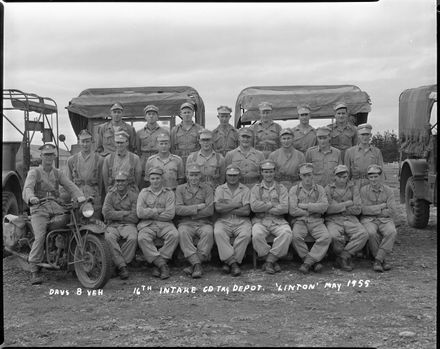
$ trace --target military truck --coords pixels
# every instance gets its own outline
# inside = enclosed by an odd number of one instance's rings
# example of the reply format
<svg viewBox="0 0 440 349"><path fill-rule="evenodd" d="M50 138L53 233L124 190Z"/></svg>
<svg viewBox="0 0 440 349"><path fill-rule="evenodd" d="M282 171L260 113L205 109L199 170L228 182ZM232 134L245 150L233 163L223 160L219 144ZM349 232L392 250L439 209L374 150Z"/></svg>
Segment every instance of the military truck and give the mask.
<svg viewBox="0 0 440 349"><path fill-rule="evenodd" d="M431 203L437 206L437 119L436 115L437 85L429 85L405 90L399 96L399 128L400 152L399 165L400 199L401 203L405 203L408 225L417 228L425 228L429 221Z"/></svg>

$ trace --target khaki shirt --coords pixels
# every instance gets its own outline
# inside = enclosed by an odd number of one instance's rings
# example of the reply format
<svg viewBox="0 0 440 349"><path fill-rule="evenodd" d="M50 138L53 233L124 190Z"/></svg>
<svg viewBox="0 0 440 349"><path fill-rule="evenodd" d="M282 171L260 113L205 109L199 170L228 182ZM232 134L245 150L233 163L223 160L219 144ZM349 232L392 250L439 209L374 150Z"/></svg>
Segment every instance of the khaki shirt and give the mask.
<svg viewBox="0 0 440 349"><path fill-rule="evenodd" d="M288 188L290 188L294 182L299 181L299 165L305 162L305 158L304 154L295 148L291 147L290 152L286 152L284 148L280 148L269 154L268 158L274 161L277 165L276 170L275 180L280 182Z"/></svg>
<svg viewBox="0 0 440 349"><path fill-rule="evenodd" d="M137 205L138 194L133 190L129 188L125 194L121 195L116 188L112 188L107 194L105 198L103 206L102 211L103 216L107 224L113 225L117 225L125 223L129 223L136 224L139 220L136 213Z"/></svg>
<svg viewBox="0 0 440 349"><path fill-rule="evenodd" d="M224 157L227 152L232 150L239 146L239 138L238 131L232 125L228 124L226 130L219 126L212 131L213 137L213 146L215 151L221 153Z"/></svg>
<svg viewBox="0 0 440 349"><path fill-rule="evenodd" d="M243 207L250 204L250 189L245 185L240 183L234 192L231 191L227 183L225 183L217 187L215 191L214 200L215 203L225 203L223 204L239 203ZM250 221L249 217L241 216L228 213L223 214L219 212L220 218L219 216L218 221L223 220L231 221L240 224L244 221Z"/></svg>
<svg viewBox="0 0 440 349"><path fill-rule="evenodd" d="M367 178L367 169L371 164L375 164L380 165L383 169L383 159L381 151L377 148L371 144L365 151L360 145L356 145L346 150L345 154L344 163L348 168L351 178L354 179Z"/></svg>
<svg viewBox="0 0 440 349"><path fill-rule="evenodd" d="M102 170L103 174L103 179L106 190L108 190L113 185L115 181L115 177L118 172L126 172L128 175L128 182L130 186L134 187L138 191L141 185L142 177L142 171L141 164L139 156L133 153L127 151L125 154L120 154L114 153L109 155L105 157ZM113 158L113 165L111 162Z"/></svg>
<svg viewBox="0 0 440 349"><path fill-rule="evenodd" d="M313 174L315 183L320 185L324 187L334 181L334 170L337 165L342 164L341 153L337 148L331 147L327 152L323 152L318 145L311 148L306 151L305 157L305 161L313 164L314 168Z"/></svg>
<svg viewBox="0 0 440 349"><path fill-rule="evenodd" d="M357 128L353 125L347 122L344 127L339 127L336 122L327 126L332 130L330 134L331 140L330 142L332 146L340 150L341 150L342 156L343 157L346 149L358 144L358 139Z"/></svg>
<svg viewBox="0 0 440 349"><path fill-rule="evenodd" d="M264 154L256 149L251 147L248 152L244 152L240 145L239 147L227 153L225 157L225 164L226 168L229 164L233 164L240 168L241 172L241 179L242 183L247 181L258 182L260 177L260 162L264 160L265 158Z"/></svg>
<svg viewBox="0 0 440 349"><path fill-rule="evenodd" d="M292 187L289 191L289 214L298 221L303 221L307 223L312 223L323 222L323 215L328 207L328 200L324 188L318 184L313 184L309 192L304 188L302 183L300 183ZM308 209L302 209L297 206L300 204L308 204Z"/></svg>
<svg viewBox="0 0 440 349"><path fill-rule="evenodd" d="M251 126L251 128L254 134L254 139L253 141L255 149L262 151L266 157L272 152L280 148L280 143L279 134L282 128L278 123L271 122L267 127L260 121Z"/></svg>
<svg viewBox="0 0 440 349"><path fill-rule="evenodd" d="M99 125L98 129L97 152L104 156L116 151L115 139L114 138L115 130L113 126L111 121L104 124ZM125 122L121 122L123 123L118 127L118 131L124 131L128 133L129 137L129 143L128 150L132 152L136 152L136 132L134 127Z"/></svg>
<svg viewBox="0 0 440 349"><path fill-rule="evenodd" d="M158 153L156 141L158 135L164 133L169 134L168 130L156 124L154 128L150 129L147 124L142 129L137 131L136 136L137 153L142 159L144 165L147 158L152 155L153 155Z"/></svg>
<svg viewBox="0 0 440 349"><path fill-rule="evenodd" d="M199 138L199 133L203 128L203 127L193 122L191 127L187 130L183 129L183 124L181 123L173 127L171 131L170 137L171 145L170 152L183 158L188 156L192 152L196 151L200 149Z"/></svg>
<svg viewBox="0 0 440 349"><path fill-rule="evenodd" d="M225 183L225 159L220 153L216 153L214 150L207 156L204 155L201 150L190 154L187 159L186 166L191 163L195 163L199 165L201 170L201 182L210 185L213 191L219 185Z"/></svg>
<svg viewBox="0 0 440 349"><path fill-rule="evenodd" d="M199 184L195 193L187 182L178 186L176 190L176 217L177 215L179 224L191 222L195 220L206 224L211 223L210 218L214 214L213 196L213 192L211 187L203 183ZM202 203L206 204L205 208L199 211L197 209L197 205Z"/></svg>
<svg viewBox="0 0 440 349"><path fill-rule="evenodd" d="M251 189L250 198L251 211L255 212L255 216L252 220L252 223L267 221L278 224L287 224L287 222L284 218L284 214L288 214L288 192L285 186L274 181L270 187L263 181L257 184Z"/></svg>
<svg viewBox="0 0 440 349"><path fill-rule="evenodd" d="M376 190L369 184L368 184L360 188L361 208L361 222L366 221L371 221L377 219L382 223L386 223L393 220L397 215L393 190L389 187L385 185L381 184ZM386 209L381 209L376 206L383 203L386 203Z"/></svg>
<svg viewBox="0 0 440 349"><path fill-rule="evenodd" d="M312 126L308 125L306 129L301 128L299 125L291 129L293 133L293 146L298 150L304 153L310 148L317 144L316 131Z"/></svg>
<svg viewBox="0 0 440 349"><path fill-rule="evenodd" d="M329 205L326 214L325 221L335 221L348 220L352 221L359 222L356 216L360 215L361 211L361 201L358 187L352 182L348 182L345 188L342 189L342 190L336 187L335 183L332 183L326 186L325 189ZM338 204L349 200L353 201L353 205L346 208L343 212Z"/></svg>
<svg viewBox="0 0 440 349"><path fill-rule="evenodd" d="M137 216L139 217L140 221L137 226L138 230L150 225L155 222L171 222L175 215L175 194L171 189L164 187L157 193L153 192L151 188L149 187L141 190L137 200ZM155 209L156 207L164 211L157 213Z"/></svg>
<svg viewBox="0 0 440 349"><path fill-rule="evenodd" d="M164 171L163 178L163 185L172 189L175 189L178 185L180 180L184 180L185 178L184 167L182 159L178 156L170 153L166 159L162 159L159 154L151 156L147 161L145 168L145 173L148 174L149 170L154 167L160 168Z"/></svg>

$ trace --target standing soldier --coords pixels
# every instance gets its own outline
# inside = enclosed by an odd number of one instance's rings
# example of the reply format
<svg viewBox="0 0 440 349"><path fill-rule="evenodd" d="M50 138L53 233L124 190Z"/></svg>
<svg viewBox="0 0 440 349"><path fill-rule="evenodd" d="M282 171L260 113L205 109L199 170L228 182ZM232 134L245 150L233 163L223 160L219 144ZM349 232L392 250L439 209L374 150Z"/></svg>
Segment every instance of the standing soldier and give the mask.
<svg viewBox="0 0 440 349"><path fill-rule="evenodd" d="M186 102L181 105L180 110L180 115L182 119L182 122L171 129L171 153L172 153L181 157L184 165L186 164L186 160L190 153L194 152L200 149L199 138L199 132L204 128L192 120L194 113L194 104Z"/></svg>
<svg viewBox="0 0 440 349"><path fill-rule="evenodd" d="M121 279L128 279L129 275L127 269L127 265L134 259L137 246L138 234L136 225L139 221L136 211L137 200L138 194L132 189L128 187L128 174L120 171L115 177L115 185L107 194L104 201L103 210L103 215L107 225L105 237L111 248L113 261L117 268ZM125 241L121 248L118 241L123 239Z"/></svg>
<svg viewBox="0 0 440 349"><path fill-rule="evenodd" d="M293 145L293 132L289 129L283 129L280 133L280 138L281 148L276 150L269 155L268 159L273 160L276 164L277 169L275 179L278 182L282 183L288 190L299 181L298 170L299 172L299 165L305 162L304 154L300 151L295 149Z"/></svg>
<svg viewBox="0 0 440 349"><path fill-rule="evenodd" d="M48 143L40 147L42 161L41 165L35 168L31 168L26 178L23 189L22 196L24 201L30 208L31 220L34 236L34 241L28 259L30 265L31 277L31 284L41 284L43 280L39 273L40 267L37 265L42 262L44 257L44 248L47 229L50 222L57 221L57 216L64 218L62 214L66 212L60 204L56 201L60 196L59 187L60 185L72 196L80 202L84 202L86 199L80 189L61 171L53 167L53 162L56 156L56 147L52 144ZM60 224L65 222L59 222Z"/></svg>
<svg viewBox="0 0 440 349"><path fill-rule="evenodd" d="M330 134L331 130L327 127L321 127L317 129L318 145L307 150L305 156L305 161L313 164L313 169L314 183L318 184L324 187L334 181L334 170L337 165L342 164L342 160L340 151L330 145Z"/></svg>
<svg viewBox="0 0 440 349"><path fill-rule="evenodd" d="M316 145L317 140L316 135L316 130L309 124L310 116L310 107L307 105L297 107L299 123L296 127L292 128L293 134L293 146L304 154L311 147Z"/></svg>
<svg viewBox="0 0 440 349"><path fill-rule="evenodd" d="M215 209L219 216L214 225L214 237L218 249L220 260L224 263L223 270L226 274L230 272L232 276L238 276L242 273L239 267L244 257L246 249L251 239L252 227L249 217L250 213L250 191L248 187L239 182L240 171L239 167L231 164L226 168L226 183L221 185L216 188L214 200L215 204ZM232 247L230 241L231 237L235 238Z"/></svg>
<svg viewBox="0 0 440 349"><path fill-rule="evenodd" d="M373 270L380 272L386 271L391 269L390 265L386 260L387 255L391 253L397 234L396 228L393 219L396 215L396 210L395 206L393 190L380 182L380 176L382 173L382 167L378 165L374 164L369 166L367 170L369 183L360 188L360 195L362 204L360 221L368 232L369 238L368 242L370 251L375 259Z"/></svg>
<svg viewBox="0 0 440 349"><path fill-rule="evenodd" d="M128 150L129 135L124 131L120 131L115 134L116 151L112 153L104 159L103 166L103 179L106 192L114 185L115 177L118 172L124 172L128 173L128 182L129 186L136 190L138 193L141 186L142 175L142 170L139 157Z"/></svg>
<svg viewBox="0 0 440 349"><path fill-rule="evenodd" d="M170 188L173 190L175 190L179 184L184 184L185 178L184 165L182 159L178 156L170 153L170 137L168 133L164 133L157 136L157 140L158 154L154 155L147 159L145 170L146 175L150 169L156 167L162 169L164 173L163 176L163 186ZM148 179L147 175L145 178Z"/></svg>
<svg viewBox="0 0 440 349"><path fill-rule="evenodd" d="M210 261L210 253L214 243L213 226L210 217L214 214L213 199L213 192L211 187L205 183L201 183L201 171L199 166L193 163L188 165L186 170L187 178L187 183L179 185L176 190L176 212L179 236L179 241L180 247L185 257L192 266L188 268L185 268L185 272L195 278L199 278L203 275L202 262ZM195 239L199 240L195 246Z"/></svg>
<svg viewBox="0 0 440 349"><path fill-rule="evenodd" d="M325 187L326 194L329 204L325 218L325 223L332 240L332 248L336 255L339 266L346 271L351 271L353 268L351 261L351 257L353 256L364 247L368 239L368 235L365 229L359 221L357 217L361 212L361 202L358 187L348 180L348 168L344 165L338 165L335 169L335 182ZM348 236L349 240L345 245L345 236Z"/></svg>
<svg viewBox="0 0 440 349"><path fill-rule="evenodd" d="M274 181L276 164L271 160L264 160L261 164L262 182L256 185L251 189L250 198L250 206L255 215L252 221L252 243L259 257L265 258L265 263L262 269L271 275L282 270L276 261L287 254L292 238L292 233L288 223L283 216L288 213L288 190L281 184ZM270 234L275 236L272 247L267 243L266 239Z"/></svg>
<svg viewBox="0 0 440 349"><path fill-rule="evenodd" d="M111 116L112 120L99 126L98 131L97 151L100 155L105 156L109 155L111 153L116 151L115 138L115 133L121 131L125 131L128 135L129 138L128 143L128 150L133 153L136 149L136 132L133 126L130 125L122 120L123 112L123 107L121 103L116 103L111 106L110 111Z"/></svg>
<svg viewBox="0 0 440 349"><path fill-rule="evenodd" d="M229 122L231 115L232 109L227 106L219 106L217 109L219 122L219 126L213 130L213 146L215 151L221 153L224 157L228 151L235 149L238 145L238 132Z"/></svg>
<svg viewBox="0 0 440 349"><path fill-rule="evenodd" d="M315 272L319 272L322 268L320 261L324 258L331 242L331 237L324 223L323 215L329 206L324 188L320 184L315 184L312 175L314 166L310 163L305 163L300 166L300 174L301 182L297 185L292 187L289 192L289 213L294 218L292 230L293 236L293 246L303 262L299 269L300 273L307 274L312 266ZM315 241L310 252L304 240L308 233L315 239Z"/></svg>
<svg viewBox="0 0 440 349"><path fill-rule="evenodd" d="M346 149L358 144L357 128L352 124L348 121L348 109L345 103L339 103L334 108L335 112L335 116L336 122L327 126L331 129L331 145L341 151L341 158L344 159Z"/></svg>
<svg viewBox="0 0 440 349"><path fill-rule="evenodd" d="M209 185L214 192L217 186L224 183L225 179L225 162L224 157L213 149L212 138L212 132L208 130L202 130L199 135L199 140L201 147L199 151L191 153L187 159L186 168L190 163L195 163L200 166L201 172L201 182Z"/></svg>
<svg viewBox="0 0 440 349"><path fill-rule="evenodd" d="M97 152L91 153L92 139L92 135L88 130L84 129L79 134L79 141L81 148L80 152L71 156L67 160L66 173L67 177L79 187L86 197L93 197L94 215L92 216L97 219L101 219L102 201L102 196L101 194L103 189L102 174L103 158L96 153Z"/></svg>
<svg viewBox="0 0 440 349"><path fill-rule="evenodd" d="M170 189L163 186L162 181L163 170L159 168L151 168L148 173L148 179L150 186L141 190L138 197L137 204L137 215L141 221L137 224L138 232L138 243L148 263L154 263L153 276L163 279L169 278L170 273L167 261L171 259L179 241L179 234L172 221L175 215L175 193ZM165 240L163 245L158 251L154 242L155 238L159 238Z"/></svg>
<svg viewBox="0 0 440 349"><path fill-rule="evenodd" d="M260 120L251 126L254 136L253 142L255 149L263 152L266 159L270 153L280 148L280 144L279 135L281 130L281 126L273 121L271 113L272 113L272 104L267 102L263 102L258 105L260 117Z"/></svg>
<svg viewBox="0 0 440 349"><path fill-rule="evenodd" d="M264 154L251 146L251 139L253 135L252 131L248 128L239 128L239 146L235 149L227 153L225 157L225 166L232 164L240 168L241 173L240 182L246 185L251 189L260 179L260 164L265 158Z"/></svg>
<svg viewBox="0 0 440 349"><path fill-rule="evenodd" d="M164 133L168 133L168 131L157 123L159 110L157 106L151 105L147 105L144 109L145 119L147 123L141 130L137 131L136 136L137 153L141 159L142 177L146 176L145 175L145 166L146 162L149 157L158 153L157 144L156 140L158 135Z"/></svg>
<svg viewBox="0 0 440 349"><path fill-rule="evenodd" d="M372 126L369 124L362 124L358 126L359 144L353 146L346 150L345 155L344 164L348 167L351 178L357 187L359 188L369 183L367 176L367 168L372 164L383 166L383 158L380 149L370 144Z"/></svg>

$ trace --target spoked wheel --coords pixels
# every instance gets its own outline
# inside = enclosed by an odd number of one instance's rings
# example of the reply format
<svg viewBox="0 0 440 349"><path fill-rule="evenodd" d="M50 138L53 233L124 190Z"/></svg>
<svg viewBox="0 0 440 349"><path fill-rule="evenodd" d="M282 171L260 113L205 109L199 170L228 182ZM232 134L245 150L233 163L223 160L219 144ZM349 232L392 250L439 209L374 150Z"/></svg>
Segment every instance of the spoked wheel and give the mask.
<svg viewBox="0 0 440 349"><path fill-rule="evenodd" d="M90 232L89 232L83 236L85 246L84 253L82 253L78 244L75 248L74 259L75 272L79 280L84 287L94 289L102 288L111 277L111 265L112 259L110 250L104 237L98 236Z"/></svg>

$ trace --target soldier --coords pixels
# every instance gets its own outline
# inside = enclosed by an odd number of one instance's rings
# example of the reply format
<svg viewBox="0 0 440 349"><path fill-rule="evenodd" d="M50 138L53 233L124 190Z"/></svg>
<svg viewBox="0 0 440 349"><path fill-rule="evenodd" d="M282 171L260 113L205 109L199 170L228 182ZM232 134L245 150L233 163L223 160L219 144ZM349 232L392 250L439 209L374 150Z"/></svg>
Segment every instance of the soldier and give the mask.
<svg viewBox="0 0 440 349"><path fill-rule="evenodd" d="M184 165L186 164L186 160L189 154L196 151L200 149L199 138L199 132L204 128L192 120L194 113L194 104L186 102L182 104L180 108L180 115L182 119L182 122L171 129L171 153L172 153L181 157Z"/></svg>
<svg viewBox="0 0 440 349"><path fill-rule="evenodd" d="M216 188L214 200L215 204L215 209L219 216L214 225L214 237L218 249L220 260L224 263L223 270L226 274L230 272L232 276L239 276L241 272L239 265L242 261L244 257L246 249L251 239L252 225L249 218L250 212L250 191L248 187L243 184L239 183L240 170L239 167L231 164L226 168L226 183L221 185ZM232 247L230 241L231 237L235 238Z"/></svg>
<svg viewBox="0 0 440 349"><path fill-rule="evenodd" d="M95 152L91 153L92 141L92 135L88 130L84 129L79 134L79 141L81 148L80 152L71 156L67 160L67 165L65 169L65 172L68 178L77 185L86 197L93 197L94 212L93 217L97 219L101 219L103 182L102 179L102 168L104 159Z"/></svg>
<svg viewBox="0 0 440 349"><path fill-rule="evenodd" d="M239 131L239 146L235 149L227 153L225 157L225 165L227 166L233 164L240 168L241 173L240 182L246 185L251 189L260 179L260 164L265 158L264 154L251 146L251 139L253 135L252 131L248 128L241 128Z"/></svg>
<svg viewBox="0 0 440 349"><path fill-rule="evenodd" d="M396 210L395 206L393 190L380 182L380 176L382 173L382 167L376 164L372 164L367 169L369 184L360 188L360 195L362 204L360 221L368 232L369 238L368 243L371 254L375 257L373 268L376 272L383 272L391 269L390 265L386 260L387 255L391 253L397 234L396 228L393 219L396 215Z"/></svg>
<svg viewBox="0 0 440 349"><path fill-rule="evenodd" d="M348 168L344 165L338 165L335 169L335 182L326 186L325 189L329 204L325 218L325 223L332 240L332 246L333 250L337 256L337 261L342 270L349 271L353 269L351 257L353 256L364 247L368 239L368 234L357 218L361 211L361 202L358 187L348 180ZM348 236L349 240L345 245L345 236Z"/></svg>
<svg viewBox="0 0 440 349"><path fill-rule="evenodd" d="M109 190L105 198L102 212L107 225L105 236L106 240L111 248L113 261L118 269L120 278L124 280L129 278L127 266L134 258L137 246L138 234L136 223L137 224L139 220L136 211L138 193L128 186L128 174L120 171L115 177L115 186ZM125 240L121 248L118 242L120 240Z"/></svg>
<svg viewBox="0 0 440 349"><path fill-rule="evenodd" d="M331 242L331 237L324 223L323 215L328 207L328 203L325 191L321 185L314 183L312 174L314 170L312 163L305 163L300 166L299 170L301 181L299 184L292 187L289 192L289 214L294 218L292 230L293 236L293 246L303 262L299 269L300 273L307 274L312 266L315 272L319 272L322 268L320 261L323 259ZM315 239L315 241L310 252L304 240L308 233Z"/></svg>
<svg viewBox="0 0 440 349"><path fill-rule="evenodd" d="M280 133L280 138L281 148L276 150L270 154L268 158L274 161L277 169L275 179L278 182L282 183L288 190L299 181L298 171L299 165L305 162L304 154L300 151L295 149L293 145L293 132L289 129L283 129Z"/></svg>
<svg viewBox="0 0 440 349"><path fill-rule="evenodd" d="M34 241L28 259L30 265L31 277L31 284L41 284L43 280L39 273L40 268L37 264L42 262L44 257L44 249L46 234L46 230L49 224L56 221L61 224L68 223L67 220L61 222L57 218L65 218L61 215L66 211L56 202L60 195L59 190L59 185L63 186L65 190L79 202L84 202L86 199L80 189L61 171L53 167L53 162L56 156L56 148L54 144L47 143L40 147L42 161L41 165L35 168L31 168L26 178L23 189L22 195L24 202L30 207L31 221L35 240Z"/></svg>
<svg viewBox="0 0 440 349"><path fill-rule="evenodd" d="M159 153L148 158L146 163L145 172L146 174L152 168L156 167L160 168L164 171L163 178L163 185L172 189L175 190L179 184L183 184L185 180L184 164L181 157L170 153L170 137L168 133L164 133L157 136L157 140L158 148ZM147 176L144 178L148 178Z"/></svg>
<svg viewBox="0 0 440 349"><path fill-rule="evenodd" d="M260 164L263 179L262 182L256 185L251 189L250 198L250 206L255 215L252 219L252 242L255 250L259 257L265 258L265 263L262 269L268 273L273 274L281 270L277 260L287 254L292 238L292 233L288 223L283 216L288 213L288 190L281 184L274 181L276 164L271 160L265 160ZM271 234L275 236L272 247L267 243L266 238Z"/></svg>
<svg viewBox="0 0 440 349"><path fill-rule="evenodd" d="M129 186L136 190L138 193L141 186L142 175L142 170L139 157L128 150L129 135L124 131L120 131L115 134L116 151L108 156L104 159L102 173L103 171L103 180L106 192L114 185L115 179L115 175L119 172L124 172L128 173L128 182Z"/></svg>
<svg viewBox="0 0 440 349"><path fill-rule="evenodd" d="M265 159L272 152L280 148L280 144L279 135L281 130L281 126L273 121L271 113L272 113L272 104L267 102L263 102L258 105L260 116L260 121L256 122L251 128L254 134L253 142L255 149L263 152Z"/></svg>
<svg viewBox="0 0 440 349"><path fill-rule="evenodd" d="M369 183L367 176L367 169L370 164L377 164L383 167L383 159L381 150L370 144L372 126L369 124L362 124L358 126L359 141L360 140L359 144L353 146L346 150L345 155L344 164L348 167L351 178L357 187L359 188Z"/></svg>
<svg viewBox="0 0 440 349"><path fill-rule="evenodd" d="M214 214L213 197L213 192L210 186L201 182L201 168L195 163L189 163L186 170L187 183L179 185L176 190L176 212L180 247L185 257L191 265L189 268L185 268L185 272L195 278L199 278L203 275L202 262L210 261L210 253L214 243L213 226L210 217ZM195 246L195 239L199 240Z"/></svg>
<svg viewBox="0 0 440 349"><path fill-rule="evenodd" d="M123 107L121 103L116 103L111 106L110 111L111 116L112 120L99 126L98 129L98 136L97 147L96 151L102 156L106 156L111 153L116 151L115 137L115 133L121 131L125 131L128 135L129 138L128 143L128 150L133 153L136 149L136 132L133 126L130 125L122 120L123 112Z"/></svg>
<svg viewBox="0 0 440 349"><path fill-rule="evenodd" d="M146 124L141 130L137 131L136 136L137 153L141 159L142 177L146 176L145 175L145 166L146 162L149 157L158 153L157 144L157 135L164 133L168 133L168 131L157 123L159 110L155 105L147 105L144 109Z"/></svg>
<svg viewBox="0 0 440 349"><path fill-rule="evenodd" d="M357 132L357 128L352 124L348 120L348 109L345 103L338 103L334 108L335 112L335 116L336 122L327 126L331 129L331 145L341 151L341 158L344 159L345 154L345 150L355 145L357 145L358 141Z"/></svg>
<svg viewBox="0 0 440 349"><path fill-rule="evenodd" d="M310 107L307 105L298 105L297 109L298 113L299 123L297 126L292 129L293 133L293 146L304 154L310 148L316 145L317 140L316 135L316 130L309 124L310 116Z"/></svg>
<svg viewBox="0 0 440 349"><path fill-rule="evenodd" d="M318 145L315 146L307 150L305 156L305 161L313 164L314 174L313 172L314 179L314 183L318 184L324 187L334 181L334 170L337 165L342 164L342 160L340 151L330 145L330 134L331 130L327 127L321 127L317 129L317 132Z"/></svg>
<svg viewBox="0 0 440 349"><path fill-rule="evenodd" d="M148 179L150 186L141 190L138 197L137 204L137 215L141 221L137 224L138 232L138 243L147 262L154 264L152 276L164 279L169 278L170 273L167 261L171 259L179 241L179 234L172 221L175 215L175 193L170 189L163 186L163 170L159 168L151 168L148 172ZM158 251L153 240L159 238L165 240L163 245Z"/></svg>
<svg viewBox="0 0 440 349"><path fill-rule="evenodd" d="M209 185L214 193L216 186L224 183L225 179L225 162L224 157L213 149L212 138L212 132L208 130L202 130L199 134L199 141L202 148L198 151L192 153L188 156L186 166L192 163L195 163L200 166L201 172L201 182Z"/></svg>
<svg viewBox="0 0 440 349"><path fill-rule="evenodd" d="M238 130L232 126L229 122L231 115L232 109L227 106L219 106L217 109L219 122L219 126L213 130L213 146L215 151L225 156L228 151L235 149L238 145L239 141Z"/></svg>

